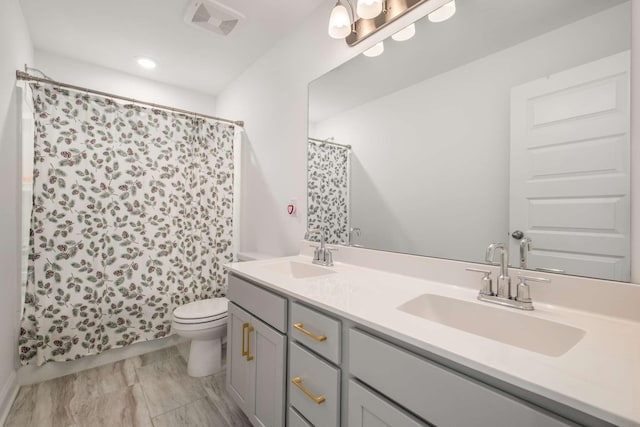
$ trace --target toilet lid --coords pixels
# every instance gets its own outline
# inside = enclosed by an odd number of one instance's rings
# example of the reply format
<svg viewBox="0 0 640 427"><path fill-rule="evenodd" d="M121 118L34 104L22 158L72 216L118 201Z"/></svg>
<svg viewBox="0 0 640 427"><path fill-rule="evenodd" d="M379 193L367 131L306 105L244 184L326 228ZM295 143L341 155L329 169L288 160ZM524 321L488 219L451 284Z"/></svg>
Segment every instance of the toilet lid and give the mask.
<svg viewBox="0 0 640 427"><path fill-rule="evenodd" d="M183 305L175 309L173 313L174 319L184 322L194 321L198 323L223 318L227 316L228 303L228 299L223 297L219 298L213 298L196 301Z"/></svg>

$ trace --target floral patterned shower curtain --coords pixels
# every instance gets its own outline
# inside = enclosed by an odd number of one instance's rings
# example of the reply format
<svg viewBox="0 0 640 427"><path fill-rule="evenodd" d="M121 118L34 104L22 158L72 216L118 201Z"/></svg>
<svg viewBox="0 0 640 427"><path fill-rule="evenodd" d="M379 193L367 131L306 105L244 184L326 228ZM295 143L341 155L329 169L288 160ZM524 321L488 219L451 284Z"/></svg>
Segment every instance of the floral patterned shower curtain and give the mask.
<svg viewBox="0 0 640 427"><path fill-rule="evenodd" d="M337 145L316 142L309 139L307 156L308 192L307 226L309 230L321 228L325 230L327 243L334 244L349 244L349 188L350 166L350 148ZM317 235L312 235L310 239L318 241Z"/></svg>
<svg viewBox="0 0 640 427"><path fill-rule="evenodd" d="M19 345L19 355L23 364L71 360L141 341L164 337L170 333L171 313L176 306L192 301L224 294L226 281L222 265L232 260L233 145L234 126L221 122L164 111L117 103L110 99L48 86L32 85L35 110L35 130L34 205L31 220L29 275Z"/></svg>

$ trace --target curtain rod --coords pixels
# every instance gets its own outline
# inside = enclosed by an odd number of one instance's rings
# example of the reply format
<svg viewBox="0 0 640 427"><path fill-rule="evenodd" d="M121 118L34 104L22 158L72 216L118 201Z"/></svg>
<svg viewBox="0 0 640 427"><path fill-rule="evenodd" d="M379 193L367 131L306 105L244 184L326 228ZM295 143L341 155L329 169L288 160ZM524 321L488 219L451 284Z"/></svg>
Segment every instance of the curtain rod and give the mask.
<svg viewBox="0 0 640 427"><path fill-rule="evenodd" d="M175 112L187 115L194 115L205 118L217 120L223 122L230 123L243 128L244 126L244 121L236 121L203 114L181 109L152 103L96 90L73 85L60 82L50 79L34 76L22 71L16 70L16 77L18 80L31 81L45 83L60 87L66 88L81 92L85 92L110 98L114 98L128 102L145 105L154 108Z"/></svg>
<svg viewBox="0 0 640 427"><path fill-rule="evenodd" d="M350 145L337 143L326 140L322 140L314 138L309 137L308 140L310 142L314 142L316 143L327 144L342 147L348 148L350 149L353 147Z"/></svg>

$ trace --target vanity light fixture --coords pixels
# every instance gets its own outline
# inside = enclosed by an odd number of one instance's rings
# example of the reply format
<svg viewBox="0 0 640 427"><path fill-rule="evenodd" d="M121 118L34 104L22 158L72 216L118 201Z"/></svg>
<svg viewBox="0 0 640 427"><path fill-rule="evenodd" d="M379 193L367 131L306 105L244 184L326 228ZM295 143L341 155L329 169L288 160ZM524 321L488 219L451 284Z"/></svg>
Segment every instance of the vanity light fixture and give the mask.
<svg viewBox="0 0 640 427"><path fill-rule="evenodd" d="M454 15L456 11L456 7L455 0L452 0L448 3L447 3L434 11L428 14L429 21L436 23L445 21L450 18Z"/></svg>
<svg viewBox="0 0 640 427"><path fill-rule="evenodd" d="M414 36L416 31L415 28L415 24L413 23L392 35L392 39L396 41L405 41L410 39Z"/></svg>
<svg viewBox="0 0 640 427"><path fill-rule="evenodd" d="M143 68L149 70L155 69L157 65L156 62L149 58L143 57L138 57L137 60L138 65Z"/></svg>
<svg viewBox="0 0 640 427"><path fill-rule="evenodd" d="M375 57L381 55L384 51L384 46L383 41L381 41L376 44L370 48L364 51L363 54L364 55L368 57Z"/></svg>
<svg viewBox="0 0 640 427"><path fill-rule="evenodd" d="M429 0L337 0L329 18L328 33L331 37L337 39L344 38L348 46L354 46L417 7L427 2ZM415 26L412 24L397 33L392 37L397 41L407 40L415 34ZM439 12L442 16L444 6L431 13L436 13L436 19ZM446 9L446 14L451 15L450 7ZM455 13L455 4L452 0L453 8ZM440 0L437 4L443 4Z"/></svg>

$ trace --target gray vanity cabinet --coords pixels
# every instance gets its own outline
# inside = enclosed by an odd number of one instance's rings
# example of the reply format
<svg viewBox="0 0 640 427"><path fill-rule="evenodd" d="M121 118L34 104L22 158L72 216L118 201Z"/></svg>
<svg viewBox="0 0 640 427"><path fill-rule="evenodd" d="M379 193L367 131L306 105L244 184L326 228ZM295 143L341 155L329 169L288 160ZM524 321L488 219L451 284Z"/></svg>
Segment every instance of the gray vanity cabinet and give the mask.
<svg viewBox="0 0 640 427"><path fill-rule="evenodd" d="M285 413L286 336L261 319L277 319L286 316L286 311L271 311L272 307L277 307L283 302L282 307L286 308L286 300L240 279L230 280L229 296L230 302L228 311L227 338L227 391L245 413L254 426L280 427L285 425ZM249 312L235 303L247 301L264 302L253 307L257 313ZM261 299L255 299L254 291Z"/></svg>
<svg viewBox="0 0 640 427"><path fill-rule="evenodd" d="M563 427L579 425L527 401L498 389L490 382L482 382L435 361L419 351L415 352L393 338L364 330L364 326L305 302L270 291L260 285L229 275L229 310L227 346L227 390L256 426L283 426L288 421L290 427L378 427L459 426L482 427L510 426L527 427ZM552 409L573 419L582 419L570 409L551 405ZM595 426L606 425L598 420L590 420L583 425Z"/></svg>

